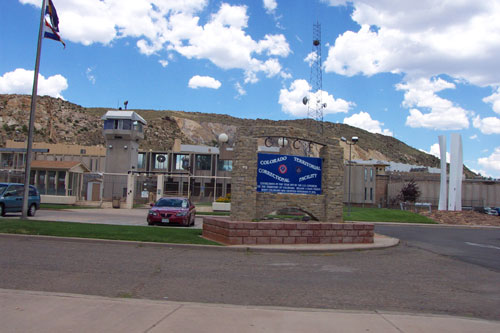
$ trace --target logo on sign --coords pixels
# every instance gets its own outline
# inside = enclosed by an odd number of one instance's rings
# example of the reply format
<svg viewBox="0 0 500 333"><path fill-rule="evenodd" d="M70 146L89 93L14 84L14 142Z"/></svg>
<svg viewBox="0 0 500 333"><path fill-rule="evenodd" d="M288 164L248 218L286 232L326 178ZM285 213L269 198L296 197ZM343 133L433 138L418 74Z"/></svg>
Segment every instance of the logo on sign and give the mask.
<svg viewBox="0 0 500 333"><path fill-rule="evenodd" d="M285 174L287 171L287 166L283 164L281 165L280 165L278 169L281 174Z"/></svg>

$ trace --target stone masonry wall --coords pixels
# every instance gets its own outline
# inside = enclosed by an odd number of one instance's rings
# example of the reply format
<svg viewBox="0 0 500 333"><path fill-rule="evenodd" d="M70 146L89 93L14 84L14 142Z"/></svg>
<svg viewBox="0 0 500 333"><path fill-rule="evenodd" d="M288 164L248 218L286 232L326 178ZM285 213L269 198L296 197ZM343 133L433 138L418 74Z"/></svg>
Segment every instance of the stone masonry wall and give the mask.
<svg viewBox="0 0 500 333"><path fill-rule="evenodd" d="M366 223L332 223L310 222L283 221L261 222L251 222L235 221L221 218L205 217L203 223L203 237L228 245L287 244L339 244L370 243L374 243L374 225Z"/></svg>
<svg viewBox="0 0 500 333"><path fill-rule="evenodd" d="M246 221L261 219L266 215L278 209L288 207L298 208L307 212L319 221L338 222L343 222L342 216L343 198L343 179L344 173L343 152L337 140L321 136L316 133L310 133L300 129L291 127L243 127L238 130L235 144L232 177L232 205L231 218L235 220ZM320 156L323 160L322 177L322 195L281 194L256 192L257 167L257 159L258 139L266 137L285 137L290 141L299 139L324 146L320 150Z"/></svg>

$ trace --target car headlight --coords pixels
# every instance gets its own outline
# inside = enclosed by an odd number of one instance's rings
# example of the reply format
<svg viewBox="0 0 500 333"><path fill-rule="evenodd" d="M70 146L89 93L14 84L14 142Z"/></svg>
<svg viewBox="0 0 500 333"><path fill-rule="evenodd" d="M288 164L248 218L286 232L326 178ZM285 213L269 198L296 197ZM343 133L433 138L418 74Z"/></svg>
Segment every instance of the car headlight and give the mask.
<svg viewBox="0 0 500 333"><path fill-rule="evenodd" d="M187 211L182 211L180 212L179 212L175 215L180 216L186 216L187 215Z"/></svg>
<svg viewBox="0 0 500 333"><path fill-rule="evenodd" d="M158 216L158 212L157 212L153 210L149 210L148 214L154 216Z"/></svg>

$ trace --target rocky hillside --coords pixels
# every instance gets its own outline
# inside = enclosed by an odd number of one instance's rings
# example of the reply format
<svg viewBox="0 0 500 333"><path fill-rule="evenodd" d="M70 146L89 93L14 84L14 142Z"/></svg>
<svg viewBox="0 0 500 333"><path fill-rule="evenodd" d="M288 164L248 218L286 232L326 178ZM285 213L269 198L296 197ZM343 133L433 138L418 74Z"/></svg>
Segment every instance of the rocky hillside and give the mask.
<svg viewBox="0 0 500 333"><path fill-rule="evenodd" d="M231 139L238 127L246 125L282 125L306 128L311 125L312 120L305 119L297 120L275 121L260 119L241 119L226 115L164 110L160 111L150 110L135 110L149 123L145 129L145 138L141 143L141 148L148 149L169 150L172 146L175 138L180 138L183 144L192 144L215 145L219 133L227 133ZM37 98L37 104L34 142L40 142L91 145L104 145L104 139L101 133L102 127L101 117L109 108L87 108L59 99L44 96ZM439 160L435 157L415 149L392 137L375 134L347 125L324 122L324 134L338 139L342 136L349 138L353 136L359 136L359 144L353 147L353 159L378 159L425 166L439 167ZM0 146L4 146L6 139L22 140L26 139L30 109L30 95L0 95ZM345 149L345 157L348 158L348 149Z"/></svg>

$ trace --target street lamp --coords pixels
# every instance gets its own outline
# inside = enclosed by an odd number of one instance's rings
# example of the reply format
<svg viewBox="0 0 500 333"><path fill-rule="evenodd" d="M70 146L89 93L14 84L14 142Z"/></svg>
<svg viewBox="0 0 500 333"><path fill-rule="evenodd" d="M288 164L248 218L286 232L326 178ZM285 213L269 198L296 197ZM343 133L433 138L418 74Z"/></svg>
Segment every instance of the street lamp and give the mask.
<svg viewBox="0 0 500 333"><path fill-rule="evenodd" d="M349 171L348 190L348 216L352 215L351 214L351 161L351 152L352 146L356 144L357 143L359 139L356 135L351 138L351 142L348 142L346 138L345 137L341 137L341 141L342 141L348 145L349 145Z"/></svg>

